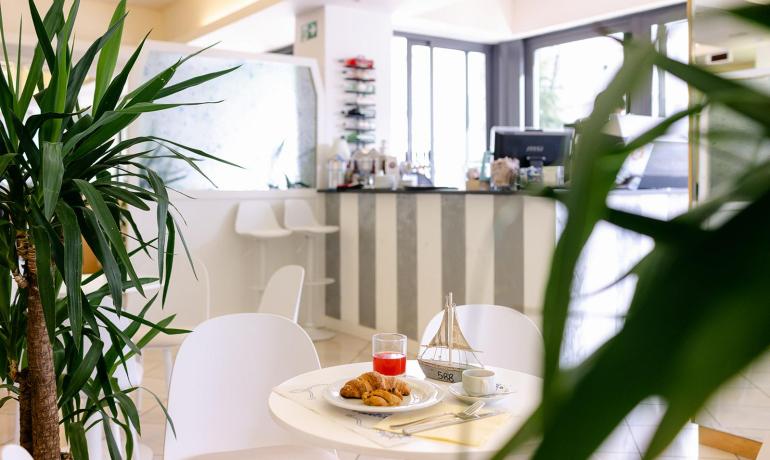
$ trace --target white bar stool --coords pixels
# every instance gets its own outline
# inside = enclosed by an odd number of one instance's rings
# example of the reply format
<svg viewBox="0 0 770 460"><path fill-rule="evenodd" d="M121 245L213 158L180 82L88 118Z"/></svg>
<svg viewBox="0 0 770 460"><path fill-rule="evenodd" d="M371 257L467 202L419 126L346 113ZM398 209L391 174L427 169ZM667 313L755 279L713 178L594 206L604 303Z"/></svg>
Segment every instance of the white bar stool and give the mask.
<svg viewBox="0 0 770 460"><path fill-rule="evenodd" d="M260 292L265 289L267 282L266 253L267 252L266 241L270 239L281 238L292 235L292 231L280 226L269 202L260 200L246 201L239 203L236 217L235 228L236 233L248 237L254 238L259 242L260 260L260 285L256 287Z"/></svg>
<svg viewBox="0 0 770 460"><path fill-rule="evenodd" d="M284 201L284 226L289 230L301 234L305 237L306 249L306 271L308 280L304 285L310 288L331 284L336 281L331 278L317 278L317 273L314 267L314 252L313 237L339 232L339 227L320 224L316 218L312 209L307 201L296 199L289 199ZM335 336L333 332L319 327L320 318L315 308L314 295L312 290L307 297L308 301L308 310L302 325L313 341L329 340Z"/></svg>

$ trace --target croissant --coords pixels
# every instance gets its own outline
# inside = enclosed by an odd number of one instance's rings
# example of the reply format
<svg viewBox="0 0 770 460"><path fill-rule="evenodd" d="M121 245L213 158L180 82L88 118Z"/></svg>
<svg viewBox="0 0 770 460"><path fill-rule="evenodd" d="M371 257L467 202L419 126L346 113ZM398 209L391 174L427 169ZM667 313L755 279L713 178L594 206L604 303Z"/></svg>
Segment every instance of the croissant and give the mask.
<svg viewBox="0 0 770 460"><path fill-rule="evenodd" d="M376 389L383 388L385 379L383 375L377 372L372 371L361 374L358 378L367 381L371 385L372 389Z"/></svg>
<svg viewBox="0 0 770 460"><path fill-rule="evenodd" d="M403 397L410 395L410 388L408 384L404 381L395 377L383 377L383 388L388 391Z"/></svg>
<svg viewBox="0 0 770 460"><path fill-rule="evenodd" d="M383 390L399 397L399 403L401 397L410 395L410 389L407 383L402 380L395 377L387 377L375 372L367 372L354 379L350 380L341 388L340 393L341 397L353 399L363 398L365 394L377 390Z"/></svg>
<svg viewBox="0 0 770 460"><path fill-rule="evenodd" d="M340 395L345 398L349 398L358 399L362 398L364 394L370 392L374 389L370 383L366 380L359 377L360 378L353 379L345 383L345 384L340 391Z"/></svg>
<svg viewBox="0 0 770 460"><path fill-rule="evenodd" d="M362 399L364 404L370 406L395 406L400 405L402 398L395 394L389 392L383 389L377 389L364 394Z"/></svg>

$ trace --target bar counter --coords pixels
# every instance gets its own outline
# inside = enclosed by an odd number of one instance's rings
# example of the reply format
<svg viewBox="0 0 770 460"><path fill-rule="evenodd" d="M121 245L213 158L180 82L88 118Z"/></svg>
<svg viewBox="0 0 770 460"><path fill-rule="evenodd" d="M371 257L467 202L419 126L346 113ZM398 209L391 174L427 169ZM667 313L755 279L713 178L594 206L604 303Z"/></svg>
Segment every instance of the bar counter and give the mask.
<svg viewBox="0 0 770 460"><path fill-rule="evenodd" d="M444 295L451 291L457 304L477 303L506 305L537 317L556 236L555 203L551 200L514 192L471 192L456 190L384 190L362 189L341 191L320 190L324 203L326 224L340 226L340 232L326 237L325 275L338 281L325 289L326 318L339 330L362 331L371 330L398 331L415 340L433 316L442 309Z"/></svg>

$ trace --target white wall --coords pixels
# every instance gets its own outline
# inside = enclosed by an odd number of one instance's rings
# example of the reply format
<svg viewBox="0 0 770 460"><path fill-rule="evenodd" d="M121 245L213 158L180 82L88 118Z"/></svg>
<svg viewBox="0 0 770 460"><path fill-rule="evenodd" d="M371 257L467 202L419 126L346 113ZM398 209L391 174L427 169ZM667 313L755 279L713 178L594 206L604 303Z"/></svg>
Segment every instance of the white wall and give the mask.
<svg viewBox="0 0 770 460"><path fill-rule="evenodd" d="M326 6L297 16L296 24L294 52L295 56L317 58L324 83L324 91L328 117L327 123L329 138L334 139L343 133L341 127L343 120L341 113L345 108L344 102L352 96L344 93L345 81L342 74L343 67L339 60L360 55L375 60L377 127L376 136L378 141L388 139L390 116L390 67L391 39L393 32L391 15L385 12L335 6ZM313 40L301 41L300 36L302 26L314 20L318 23L318 36Z"/></svg>
<svg viewBox="0 0 770 460"><path fill-rule="evenodd" d="M290 198L308 199L314 208L319 208L318 216L323 216L323 203L319 203L315 190L290 190L286 191L245 192L190 192L194 198L173 194L172 201L185 220L177 219L191 252L201 259L209 271L212 303L211 308L212 316L243 312L256 311L261 294L255 287L260 281L260 256L257 240L235 234L234 227L238 203L247 200L269 200L279 221L283 223L283 200ZM283 265L292 264L304 265L305 258L303 237L292 236L287 238L268 240L267 245L266 271L270 274ZM149 211L131 210L144 239L149 240L157 236L156 214L154 205ZM157 276L157 266L139 259L140 276ZM181 242L178 238L175 249L175 264L187 263ZM323 249L319 245L317 265L323 267ZM306 289L303 298L303 311L311 293ZM192 305L199 301L192 294L185 303ZM171 288L184 291L184 286L175 285L172 278ZM136 247L134 240L130 240L129 247ZM316 293L317 298L322 298L321 293Z"/></svg>

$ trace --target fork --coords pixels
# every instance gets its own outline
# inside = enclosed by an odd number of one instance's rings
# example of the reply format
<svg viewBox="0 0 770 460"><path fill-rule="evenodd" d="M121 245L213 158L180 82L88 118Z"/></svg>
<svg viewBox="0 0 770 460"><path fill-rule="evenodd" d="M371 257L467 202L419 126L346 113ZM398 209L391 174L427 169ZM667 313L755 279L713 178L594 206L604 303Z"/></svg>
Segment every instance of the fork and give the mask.
<svg viewBox="0 0 770 460"><path fill-rule="evenodd" d="M464 411L454 413L450 412L429 416L424 418L404 423L390 425L391 429L401 428L426 422L430 420L437 419L446 416L452 416L463 420L475 417L478 411L484 407L485 403L484 401L478 401L464 410Z"/></svg>

